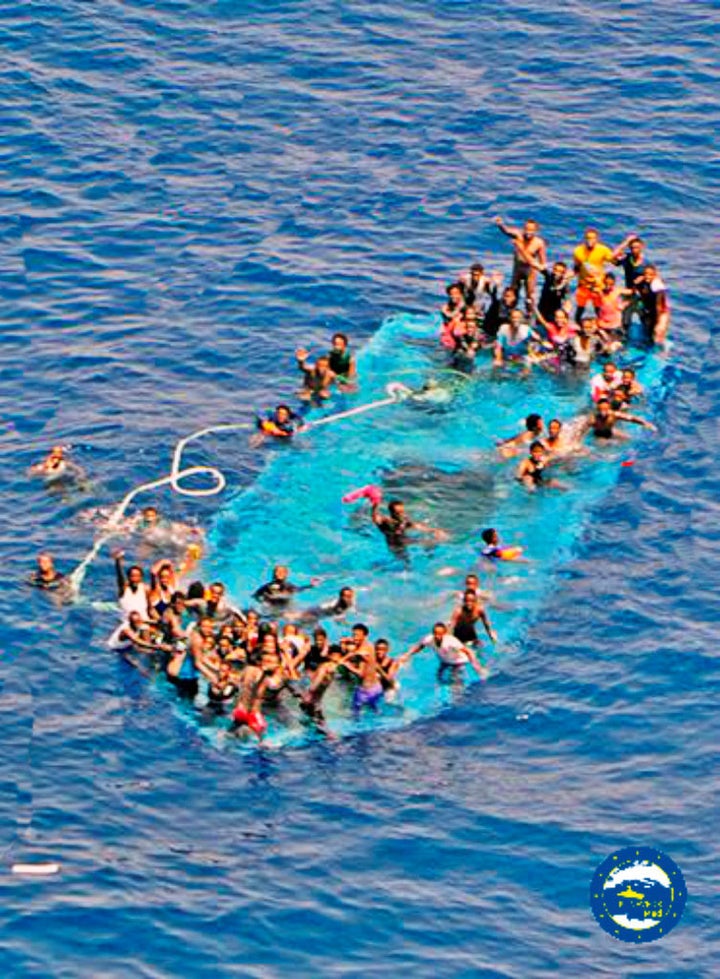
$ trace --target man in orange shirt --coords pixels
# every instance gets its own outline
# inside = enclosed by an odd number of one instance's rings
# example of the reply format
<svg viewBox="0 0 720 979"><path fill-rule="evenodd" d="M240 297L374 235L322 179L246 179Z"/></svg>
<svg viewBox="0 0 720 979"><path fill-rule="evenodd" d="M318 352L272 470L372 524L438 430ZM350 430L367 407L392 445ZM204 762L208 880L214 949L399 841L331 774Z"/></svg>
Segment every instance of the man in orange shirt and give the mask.
<svg viewBox="0 0 720 979"><path fill-rule="evenodd" d="M580 325L587 305L592 303L598 315L603 301L602 290L606 265L613 263L614 251L599 240L599 234L595 228L588 228L585 232L583 241L573 252L574 270L578 280L575 320Z"/></svg>

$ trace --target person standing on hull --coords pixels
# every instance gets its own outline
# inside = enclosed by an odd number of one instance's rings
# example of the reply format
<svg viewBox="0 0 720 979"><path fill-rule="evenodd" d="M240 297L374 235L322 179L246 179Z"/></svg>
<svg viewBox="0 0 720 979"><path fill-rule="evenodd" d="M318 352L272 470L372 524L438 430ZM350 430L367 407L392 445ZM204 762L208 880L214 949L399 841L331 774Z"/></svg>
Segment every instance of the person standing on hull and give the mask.
<svg viewBox="0 0 720 979"><path fill-rule="evenodd" d="M393 500L388 503L387 514L382 513L380 501L372 503L371 519L384 536L390 549L396 553L405 556L406 547L418 539L410 536L411 532L433 536L438 543L448 538L446 532L425 523L414 521L407 516L403 501Z"/></svg>
<svg viewBox="0 0 720 979"><path fill-rule="evenodd" d="M457 281L463 286L466 309L474 308L479 317L483 317L488 302L491 285L491 279L485 272L482 263L476 262L471 265L469 272L463 273Z"/></svg>
<svg viewBox="0 0 720 979"><path fill-rule="evenodd" d="M636 288L640 310L640 318L646 333L648 342L663 345L666 339L669 328L670 316L670 307L667 288L659 275L657 268L652 265L647 265L642 277L638 282Z"/></svg>
<svg viewBox="0 0 720 979"><path fill-rule="evenodd" d="M592 305L597 316L602 306L602 288L606 265L614 262L614 252L600 240L598 231L594 228L588 228L585 232L583 242L575 248L573 253L574 271L578 281L575 316L576 324L581 325L587 305Z"/></svg>
<svg viewBox="0 0 720 979"><path fill-rule="evenodd" d="M511 286L519 296L521 286L525 288L526 298L526 305L528 312L534 307L538 270L538 266L543 267L547 266L547 250L545 241L539 234L539 224L531 219L526 221L522 230L505 224L501 216L497 216L494 221L500 231L513 241L514 251L514 259Z"/></svg>
<svg viewBox="0 0 720 979"><path fill-rule="evenodd" d="M559 261L554 263L551 270L539 265L538 270L543 279L537 310L547 321L554 322L558 310L565 309L568 304L572 274L565 262Z"/></svg>
<svg viewBox="0 0 720 979"><path fill-rule="evenodd" d="M429 649L435 652L440 662L438 673L438 680L444 680L448 672L456 675L467 663L471 664L480 680L485 680L488 675L487 669L480 664L474 651L450 634L445 623L437 622L434 626L432 632L415 644L397 660L400 666L406 665L410 659L425 649Z"/></svg>

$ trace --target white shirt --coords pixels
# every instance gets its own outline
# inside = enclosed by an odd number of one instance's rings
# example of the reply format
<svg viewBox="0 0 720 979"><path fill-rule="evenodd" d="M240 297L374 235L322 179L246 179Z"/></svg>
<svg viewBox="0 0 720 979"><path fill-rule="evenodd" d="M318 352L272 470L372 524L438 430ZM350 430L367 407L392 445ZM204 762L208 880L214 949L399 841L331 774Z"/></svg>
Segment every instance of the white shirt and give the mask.
<svg viewBox="0 0 720 979"><path fill-rule="evenodd" d="M127 620L132 612L138 612L145 621L148 617L148 586L144 583L140 583L134 592L128 584L118 602L120 608L124 613Z"/></svg>
<svg viewBox="0 0 720 979"><path fill-rule="evenodd" d="M454 666L458 665L462 665L468 662L468 658L464 648L464 644L454 636L446 632L439 646L436 642L433 634L428 634L422 641L421 648L429 648L434 650L443 663Z"/></svg>
<svg viewBox="0 0 720 979"><path fill-rule="evenodd" d="M608 382L602 373L596 375L592 378L591 385L591 392L592 400L596 402L604 397L608 397L622 382L622 371L616 370L612 380Z"/></svg>

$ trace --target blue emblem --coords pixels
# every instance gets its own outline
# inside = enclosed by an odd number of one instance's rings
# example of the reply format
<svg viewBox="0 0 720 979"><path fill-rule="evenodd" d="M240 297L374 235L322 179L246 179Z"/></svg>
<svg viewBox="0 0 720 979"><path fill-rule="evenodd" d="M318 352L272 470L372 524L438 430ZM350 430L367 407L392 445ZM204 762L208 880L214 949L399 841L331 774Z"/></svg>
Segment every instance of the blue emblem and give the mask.
<svg viewBox="0 0 720 979"><path fill-rule="evenodd" d="M598 867L591 882L590 895L591 908L599 924L606 932L619 940L635 944L654 941L666 935L679 921L685 906L687 894L684 877L676 863L662 852L650 847L626 847L610 855Z"/></svg>

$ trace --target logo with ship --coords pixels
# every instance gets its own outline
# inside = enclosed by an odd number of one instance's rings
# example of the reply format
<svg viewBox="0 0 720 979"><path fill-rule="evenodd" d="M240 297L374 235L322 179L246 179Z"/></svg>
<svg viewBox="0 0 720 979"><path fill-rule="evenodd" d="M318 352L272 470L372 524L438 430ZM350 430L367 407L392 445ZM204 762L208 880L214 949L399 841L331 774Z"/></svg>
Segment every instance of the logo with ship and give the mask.
<svg viewBox="0 0 720 979"><path fill-rule="evenodd" d="M616 939L635 944L658 940L670 932L681 919L687 895L684 877L678 865L664 853L654 848L633 846L621 849L608 856L598 867L591 882L590 901L594 915L601 927Z"/></svg>

